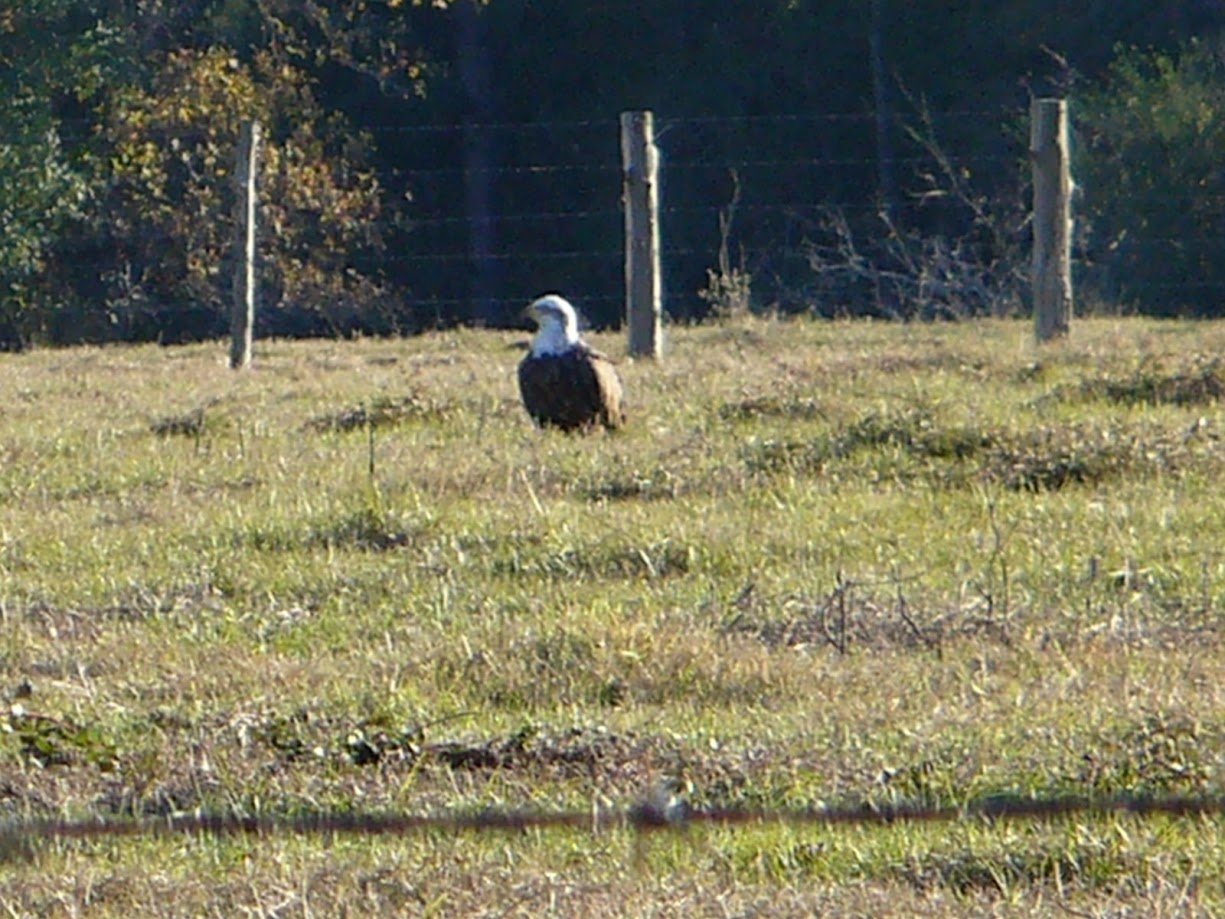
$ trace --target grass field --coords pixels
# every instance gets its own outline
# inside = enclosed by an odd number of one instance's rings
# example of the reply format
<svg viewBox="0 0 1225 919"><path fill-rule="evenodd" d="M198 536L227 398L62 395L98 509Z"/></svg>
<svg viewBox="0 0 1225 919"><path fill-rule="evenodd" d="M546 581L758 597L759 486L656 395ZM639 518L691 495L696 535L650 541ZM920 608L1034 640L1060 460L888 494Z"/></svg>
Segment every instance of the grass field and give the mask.
<svg viewBox="0 0 1225 919"><path fill-rule="evenodd" d="M620 435L575 438L530 427L513 388L522 334L460 331L400 341L260 343L251 373L230 373L223 345L85 349L0 356L0 815L9 820L213 813L274 816L329 810L409 813L628 805L667 782L693 805L774 809L907 802L954 806L996 795L1220 794L1225 786L1225 444L1225 325L1085 319L1066 342L1036 350L1027 323L899 324L749 321L672 330L664 363L622 362L631 423ZM362 837L151 835L129 839L0 839L0 913L16 915L613 915L1208 915L1225 913L1225 845L1219 820L1120 817L824 828L774 824L638 835L628 828ZM595 336L611 354L623 353L621 338Z"/></svg>

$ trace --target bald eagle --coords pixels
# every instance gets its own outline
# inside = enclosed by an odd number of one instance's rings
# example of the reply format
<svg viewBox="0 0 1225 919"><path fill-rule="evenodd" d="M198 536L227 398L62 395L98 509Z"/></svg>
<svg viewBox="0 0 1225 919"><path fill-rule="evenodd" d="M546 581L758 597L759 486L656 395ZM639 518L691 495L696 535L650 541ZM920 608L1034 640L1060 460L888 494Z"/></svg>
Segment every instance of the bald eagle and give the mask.
<svg viewBox="0 0 1225 919"><path fill-rule="evenodd" d="M620 428L624 422L621 382L613 364L606 356L590 347L579 337L576 311L567 300L556 294L549 294L536 299L528 308L539 328L528 353L518 367L518 380L523 403L529 415L540 427L555 427L567 431L588 431L601 424L608 429Z"/></svg>

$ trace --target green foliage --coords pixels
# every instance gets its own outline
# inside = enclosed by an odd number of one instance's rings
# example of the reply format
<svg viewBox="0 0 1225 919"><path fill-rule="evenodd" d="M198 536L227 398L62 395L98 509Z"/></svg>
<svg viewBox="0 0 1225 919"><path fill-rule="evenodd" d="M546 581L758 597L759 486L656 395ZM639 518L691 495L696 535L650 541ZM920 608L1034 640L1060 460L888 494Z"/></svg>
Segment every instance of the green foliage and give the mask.
<svg viewBox="0 0 1225 919"><path fill-rule="evenodd" d="M0 190L0 348L21 348L37 329L48 254L70 220L82 213L89 191L78 163L74 162L71 139L66 146L61 123L54 106L57 93L86 92L91 73L102 73L89 60L93 50L105 44L105 37L98 28L84 33L78 41L64 44L46 41L45 35L64 27L88 5L67 0L41 0L0 14Z"/></svg>
<svg viewBox="0 0 1225 919"><path fill-rule="evenodd" d="M261 25L254 9L227 3L196 20L171 5L152 3L140 13L115 10L104 16L88 1L34 3L0 21L0 57L13 65L0 76L9 97L0 109L0 173L5 189L0 206L6 230L0 243L0 335L19 342L34 336L56 339L131 337L188 338L214 334L225 325L234 270L232 247L235 204L234 163L239 124L254 117L266 128L261 171L261 321L266 332L341 332L378 325L388 303L379 276L383 190L369 167L365 140L315 100L312 76L276 46L237 53L220 40L228 37L244 48ZM199 40L167 43L171 36L193 35ZM35 38L50 32L62 40L51 44Z"/></svg>
<svg viewBox="0 0 1225 919"><path fill-rule="evenodd" d="M416 420L438 420L443 418L453 409L449 404L424 397L415 392L405 396L379 396L364 404L329 413L310 419L307 425L311 430L347 432L357 429L390 427Z"/></svg>
<svg viewBox="0 0 1225 919"><path fill-rule="evenodd" d="M27 330L27 312L33 303L33 290L39 283L39 273L45 266L46 255L66 221L80 213L87 192L82 178L67 160L58 131L43 101L24 93L0 108L0 135L5 139L0 148L0 184L6 189L0 204L0 299L0 342L19 346Z"/></svg>
<svg viewBox="0 0 1225 919"><path fill-rule="evenodd" d="M67 720L26 713L22 706L16 705L8 714L3 726L6 733L10 733L20 741L22 756L40 767L77 765L106 772L115 769L117 751L114 742L93 725L77 725Z"/></svg>
<svg viewBox="0 0 1225 919"><path fill-rule="evenodd" d="M352 265L378 246L379 187L351 158L360 155L360 141L348 144L344 153L328 149L325 139L341 126L327 126L303 73L260 54L248 65L223 48L171 52L159 66L148 89L132 89L114 98L106 138L110 149L104 231L121 257L111 270L111 318L129 330L154 310L156 327L166 322L187 336L216 333L228 315L233 233L235 148L241 121L253 118L267 126L269 139L263 148L260 181L264 269L263 318L273 329L318 323L334 331L347 327L354 299L368 306L378 301L378 285Z"/></svg>
<svg viewBox="0 0 1225 919"><path fill-rule="evenodd" d="M608 187L590 171L615 161L615 140L586 127L627 108L650 107L659 113L667 190L670 306L676 314L736 314L750 308L878 311L890 315L960 315L1012 308L996 295L1019 285L1021 222L986 203L1017 200L1021 140L999 127L1010 118L944 117L941 113L1017 108L1018 78L1036 92L1097 86L1074 100L1087 154L1079 166L1095 281L1106 295L1154 312L1213 311L1223 256L1219 234L1222 69L1211 41L1211 5L1191 2L1089 4L1077 10L1011 3L972 12L939 4L794 0L655 3L630 20L615 5L590 8L564 0L390 0L101 3L97 0L30 0L0 10L0 340L8 342L208 337L224 327L232 283L233 161L238 124L253 116L264 122L261 333L296 334L385 332L468 316L472 274L461 211L475 173L486 178L489 213L533 218L500 222L492 296L503 300L540 285L587 289L621 280L614 260L551 267L505 254L558 243L558 223L533 214L604 214ZM893 139L896 221L884 225L870 217L831 243L852 268L858 240L880 270L814 281L803 247L824 235L811 205L846 202L848 213L875 214L884 141L878 126ZM616 224L592 219L566 245L573 252L607 252ZM718 220L708 209L726 198L726 166L738 162L746 201L732 233L733 203ZM522 156L549 165L538 187L489 179ZM535 121L544 133L489 127L479 166L459 126L476 121L491 126ZM876 41L890 82L876 123L866 46ZM966 66L941 67L950 44L971 30L982 40L957 46ZM454 301L428 317L415 314L413 298ZM591 318L598 324L619 321L614 297ZM1101 81L1113 44L1158 49L1122 51ZM443 255L422 272L418 243ZM456 124L452 135L401 129ZM558 124L583 124L582 136L559 136ZM899 310L890 283L917 307ZM1174 284L1191 293L1178 303L1164 293ZM1203 40L1173 51L1175 41L1202 32ZM764 131L759 116L785 116Z"/></svg>
<svg viewBox="0 0 1225 919"><path fill-rule="evenodd" d="M1207 42L1192 42L1175 52L1147 51L1120 47L1101 87L1076 100L1075 120L1083 141L1075 170L1084 189L1084 211L1089 223L1090 251L1097 263L1096 279L1109 299L1118 299L1156 315L1213 315L1225 280L1225 241L1220 232L1221 202L1225 196L1225 175L1219 167L1225 144L1225 64L1218 49Z"/></svg>
<svg viewBox="0 0 1225 919"><path fill-rule="evenodd" d="M1101 793L1159 794L1173 792L1188 794L1210 787L1215 768L1203 751L1216 747L1219 739L1206 736L1214 731L1180 715L1162 715L1152 714L1137 722L1118 726L1087 750L1077 780Z"/></svg>
<svg viewBox="0 0 1225 919"><path fill-rule="evenodd" d="M1219 356L1192 355L1182 368L1173 370L1156 366L1151 362L1122 378L1105 377L1083 380L1078 390L1084 397L1096 397L1126 404L1159 404L1182 405L1210 404L1225 399L1225 370L1221 369Z"/></svg>

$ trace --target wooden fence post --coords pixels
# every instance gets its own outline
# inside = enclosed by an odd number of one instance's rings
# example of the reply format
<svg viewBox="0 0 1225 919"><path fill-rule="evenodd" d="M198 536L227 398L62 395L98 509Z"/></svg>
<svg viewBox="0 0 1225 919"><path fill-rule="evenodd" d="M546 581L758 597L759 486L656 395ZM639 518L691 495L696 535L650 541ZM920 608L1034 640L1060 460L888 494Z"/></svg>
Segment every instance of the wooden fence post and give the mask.
<svg viewBox="0 0 1225 919"><path fill-rule="evenodd" d="M1034 190L1033 214L1032 289L1036 339L1039 343L1068 334L1072 311L1073 299L1071 273L1071 182L1069 164L1068 126L1066 101L1061 99L1034 99L1031 105L1031 155Z"/></svg>
<svg viewBox="0 0 1225 919"><path fill-rule="evenodd" d="M625 216L625 265L626 311L629 334L628 351L631 356L661 357L662 352L660 255L658 209L658 156L653 137L653 117L650 111L630 111L621 113L620 119L623 178L623 200Z"/></svg>
<svg viewBox="0 0 1225 919"><path fill-rule="evenodd" d="M236 163L236 178L237 188L235 249L236 259L231 320L230 366L234 369L245 369L251 362L256 291L256 243L257 179L261 133L259 122L246 120L241 128Z"/></svg>

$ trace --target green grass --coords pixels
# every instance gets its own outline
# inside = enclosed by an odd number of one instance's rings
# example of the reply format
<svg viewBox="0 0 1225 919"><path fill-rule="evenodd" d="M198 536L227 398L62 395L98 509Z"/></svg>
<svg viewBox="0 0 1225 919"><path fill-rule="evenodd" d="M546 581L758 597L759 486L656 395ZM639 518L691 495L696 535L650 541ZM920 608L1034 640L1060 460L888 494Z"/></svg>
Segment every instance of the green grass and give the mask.
<svg viewBox="0 0 1225 919"><path fill-rule="evenodd" d="M517 335L463 330L402 341L260 343L252 372L231 374L221 346L96 348L0 356L0 814L11 820L195 813L291 815L322 809L421 813L489 807L584 808L631 804L661 780L679 783L693 805L774 808L919 801L945 807L994 795L1221 794L1225 738L1225 501L1223 325L1079 320L1069 341L1036 350L1026 324L913 325L750 321L672 330L663 363L622 361L631 422L623 433L577 438L531 428L514 392ZM717 915L763 911L841 915L1206 915L1225 911L1225 853L1218 820L1102 818L825 828L767 825L635 837L627 830L328 838L296 835L6 841L0 848L0 900L16 915L306 913Z"/></svg>

